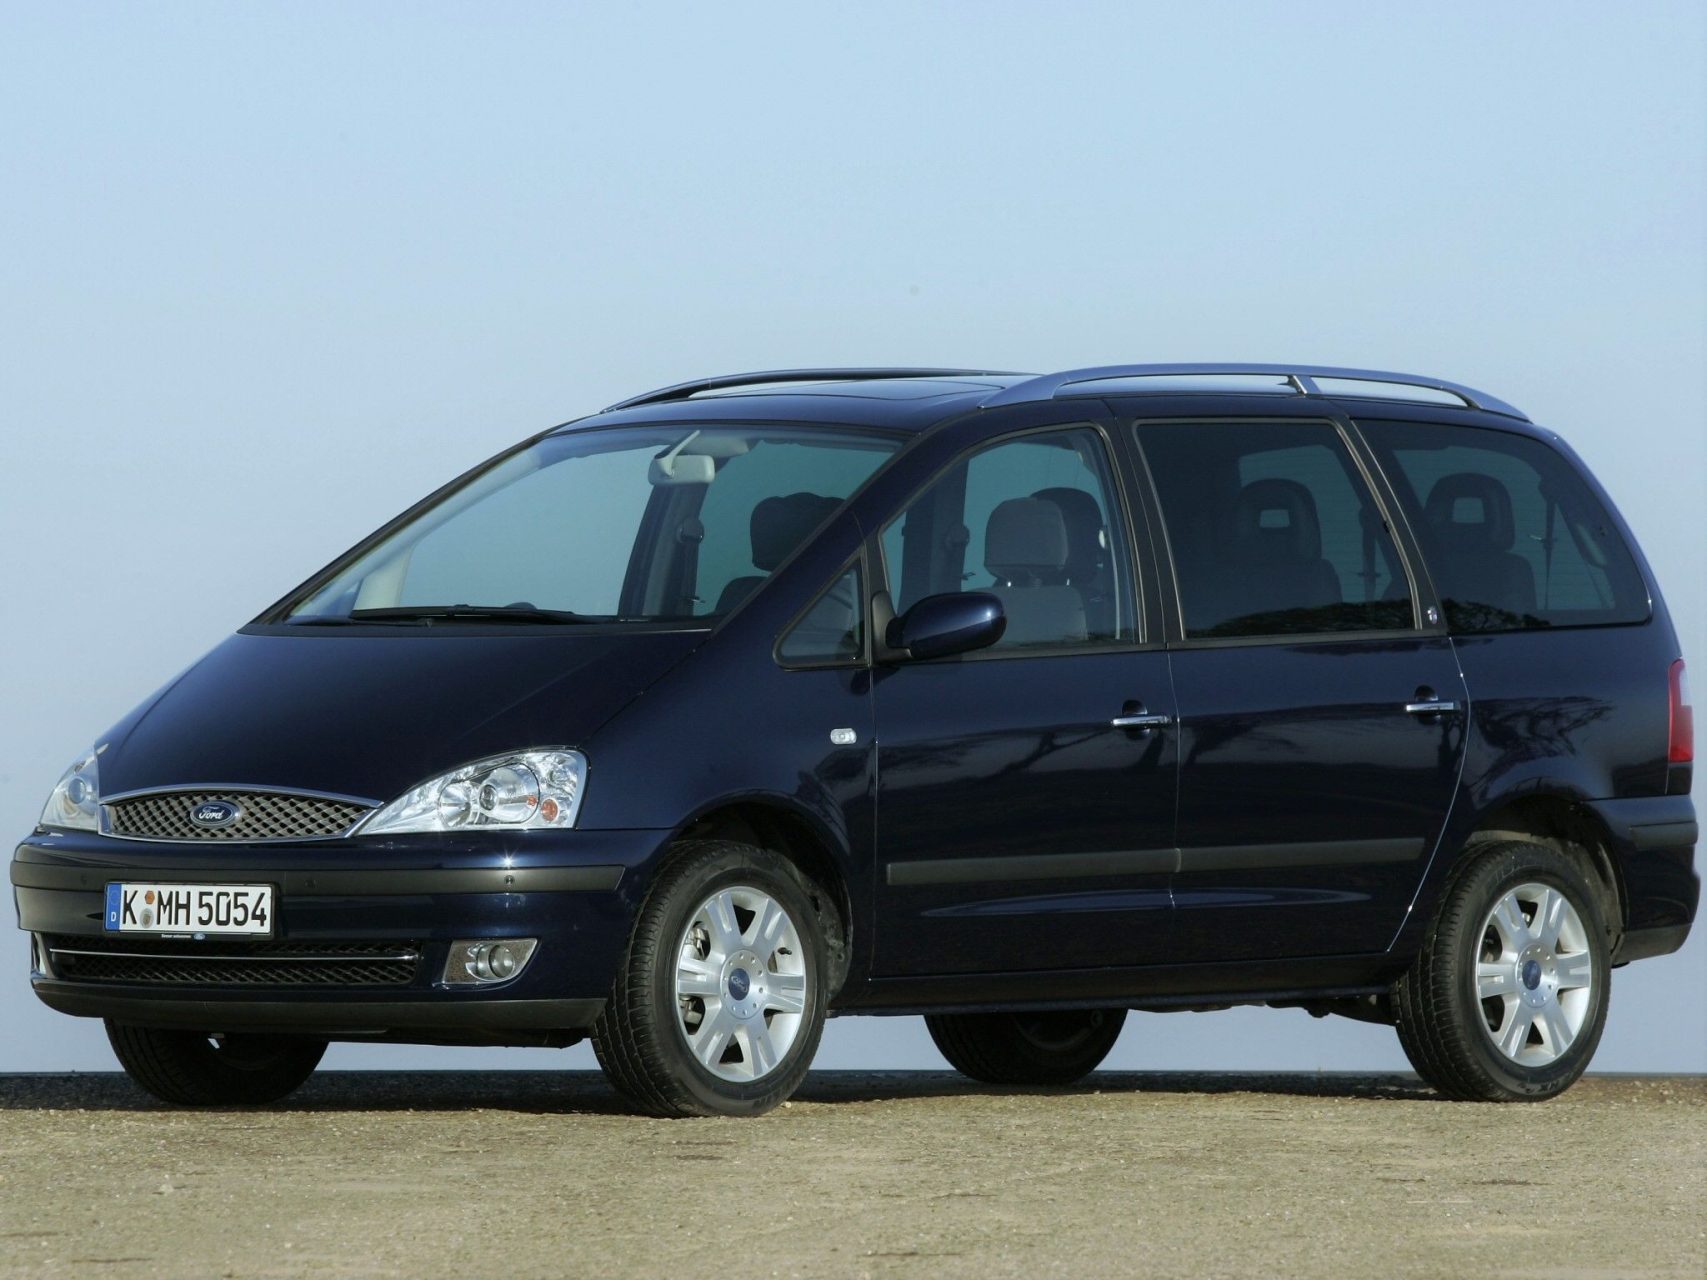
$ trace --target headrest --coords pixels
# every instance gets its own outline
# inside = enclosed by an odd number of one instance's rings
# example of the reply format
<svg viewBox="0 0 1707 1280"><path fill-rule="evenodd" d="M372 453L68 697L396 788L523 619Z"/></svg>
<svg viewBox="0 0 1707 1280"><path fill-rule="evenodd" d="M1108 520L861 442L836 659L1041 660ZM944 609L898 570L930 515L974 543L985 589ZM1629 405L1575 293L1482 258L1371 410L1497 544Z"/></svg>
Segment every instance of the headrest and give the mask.
<svg viewBox="0 0 1707 1280"><path fill-rule="evenodd" d="M1061 511L1066 529L1068 542L1067 574L1077 582L1087 582L1096 576L1105 558L1102 509L1095 498L1086 491L1068 487L1052 487L1037 491L1031 496L1051 503Z"/></svg>
<svg viewBox="0 0 1707 1280"><path fill-rule="evenodd" d="M1062 570L1068 561L1068 542L1066 526L1059 506L1035 497L1006 500L995 507L987 522L984 552L985 567L998 577L1010 578L1018 574L1034 574Z"/></svg>
<svg viewBox="0 0 1707 1280"><path fill-rule="evenodd" d="M1513 546L1515 534L1512 500L1505 486L1492 476L1476 473L1453 473L1436 481L1427 498L1424 515L1439 541L1452 550L1507 551Z"/></svg>
<svg viewBox="0 0 1707 1280"><path fill-rule="evenodd" d="M841 503L839 499L804 492L764 498L755 505L750 520L750 533L753 566L767 573L776 569Z"/></svg>
<svg viewBox="0 0 1707 1280"><path fill-rule="evenodd" d="M1321 558L1321 533L1316 507L1310 491L1300 482L1281 479L1264 479L1251 482L1242 488L1236 500L1233 525L1236 544L1246 556L1259 562L1284 562L1313 561Z"/></svg>

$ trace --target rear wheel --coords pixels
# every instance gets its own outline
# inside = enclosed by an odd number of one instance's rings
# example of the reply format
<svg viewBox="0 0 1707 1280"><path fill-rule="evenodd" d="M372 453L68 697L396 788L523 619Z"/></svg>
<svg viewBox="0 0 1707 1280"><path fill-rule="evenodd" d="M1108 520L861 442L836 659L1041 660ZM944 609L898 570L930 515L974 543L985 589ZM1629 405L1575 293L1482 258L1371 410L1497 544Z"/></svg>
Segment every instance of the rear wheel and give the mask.
<svg viewBox="0 0 1707 1280"><path fill-rule="evenodd" d="M1583 1073L1598 1043L1606 1018L1610 970L1606 932L1597 896L1573 862L1555 849L1523 841L1495 844L1475 856L1448 888L1432 931L1409 972L1394 986L1393 1001L1398 1033L1408 1057L1424 1080L1449 1097L1484 1101L1544 1100L1565 1090Z"/></svg>
<svg viewBox="0 0 1707 1280"><path fill-rule="evenodd" d="M815 891L787 860L768 850L729 841L684 841L642 905L610 999L593 1030L593 1046L608 1079L640 1110L660 1116L749 1115L769 1110L790 1096L805 1077L820 1038L825 1012L825 940L813 899Z"/></svg>
<svg viewBox="0 0 1707 1280"><path fill-rule="evenodd" d="M164 1102L188 1106L257 1105L276 1101L297 1089L314 1071L328 1046L325 1040L265 1035L231 1035L216 1037L201 1032L128 1026L110 1021L106 1023L107 1036L123 1069L137 1085Z"/></svg>
<svg viewBox="0 0 1707 1280"><path fill-rule="evenodd" d="M926 1015L926 1025L935 1044L952 1066L966 1076L986 1083L1012 1085L1066 1085L1083 1077L1100 1064L1117 1040L1127 1015L1124 1009Z"/></svg>

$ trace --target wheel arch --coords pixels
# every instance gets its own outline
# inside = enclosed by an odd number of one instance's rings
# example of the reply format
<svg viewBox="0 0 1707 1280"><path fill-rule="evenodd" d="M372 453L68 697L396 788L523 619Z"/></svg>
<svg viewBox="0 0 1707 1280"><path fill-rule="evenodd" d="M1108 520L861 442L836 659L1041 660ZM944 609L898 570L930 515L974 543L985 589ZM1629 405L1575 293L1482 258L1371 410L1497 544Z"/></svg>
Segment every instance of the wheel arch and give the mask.
<svg viewBox="0 0 1707 1280"><path fill-rule="evenodd" d="M1627 893L1613 853L1612 837L1603 820L1575 794L1559 792L1532 792L1502 798L1480 812L1463 842L1453 869L1462 864L1471 847L1503 839L1524 839L1548 844L1579 863L1590 883L1599 891L1602 915L1609 931L1608 946L1614 946L1627 925Z"/></svg>
<svg viewBox="0 0 1707 1280"><path fill-rule="evenodd" d="M706 807L678 828L674 839L732 839L770 850L789 860L804 877L823 891L824 901L813 901L825 934L829 956L829 989L832 996L843 987L849 972L856 925L848 877L845 870L846 844L828 831L816 816L779 797L748 795L728 799Z"/></svg>

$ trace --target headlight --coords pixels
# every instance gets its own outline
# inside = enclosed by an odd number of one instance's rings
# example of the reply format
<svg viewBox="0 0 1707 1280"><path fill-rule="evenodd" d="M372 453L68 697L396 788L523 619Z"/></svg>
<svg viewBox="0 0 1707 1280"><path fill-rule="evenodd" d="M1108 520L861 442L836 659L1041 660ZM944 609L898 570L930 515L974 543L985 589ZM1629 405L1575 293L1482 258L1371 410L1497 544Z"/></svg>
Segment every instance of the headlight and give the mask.
<svg viewBox="0 0 1707 1280"><path fill-rule="evenodd" d="M475 828L500 828L510 830L573 827L586 777L586 759L579 751L553 748L520 752L480 760L419 784L375 813L357 828L356 834L452 831Z"/></svg>
<svg viewBox="0 0 1707 1280"><path fill-rule="evenodd" d="M51 793L41 815L40 826L72 830L99 830L99 797L97 751L91 751L65 771Z"/></svg>

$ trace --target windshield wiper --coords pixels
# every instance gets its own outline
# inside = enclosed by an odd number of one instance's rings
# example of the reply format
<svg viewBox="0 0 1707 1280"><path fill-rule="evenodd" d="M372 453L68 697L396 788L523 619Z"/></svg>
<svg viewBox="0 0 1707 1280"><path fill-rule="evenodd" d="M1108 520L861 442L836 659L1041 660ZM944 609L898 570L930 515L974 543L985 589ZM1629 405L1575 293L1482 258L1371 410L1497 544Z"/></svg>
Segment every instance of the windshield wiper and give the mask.
<svg viewBox="0 0 1707 1280"><path fill-rule="evenodd" d="M289 619L290 624L322 626L341 625L459 622L489 622L558 625L582 624L604 620L596 616L579 614L571 611L544 609L524 605L502 606L459 605L404 606L354 609L346 615L318 615Z"/></svg>

